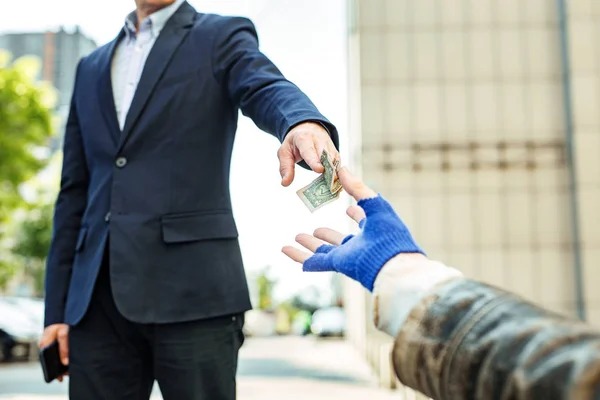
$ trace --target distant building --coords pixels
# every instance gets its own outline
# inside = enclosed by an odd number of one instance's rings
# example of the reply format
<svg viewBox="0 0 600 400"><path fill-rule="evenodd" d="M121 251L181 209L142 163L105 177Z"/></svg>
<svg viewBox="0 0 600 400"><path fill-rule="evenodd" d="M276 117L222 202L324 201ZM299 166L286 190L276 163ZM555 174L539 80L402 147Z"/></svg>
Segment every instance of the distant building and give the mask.
<svg viewBox="0 0 600 400"><path fill-rule="evenodd" d="M59 92L59 97L56 112L61 118L61 124L57 128L59 134L51 145L53 151L60 148L74 82L76 68L80 59L90 53L98 47L95 41L84 34L78 27L71 31L61 28L56 32L33 32L9 33L0 35L0 48L7 50L16 58L32 55L39 57L42 61L41 79L52 82Z"/></svg>

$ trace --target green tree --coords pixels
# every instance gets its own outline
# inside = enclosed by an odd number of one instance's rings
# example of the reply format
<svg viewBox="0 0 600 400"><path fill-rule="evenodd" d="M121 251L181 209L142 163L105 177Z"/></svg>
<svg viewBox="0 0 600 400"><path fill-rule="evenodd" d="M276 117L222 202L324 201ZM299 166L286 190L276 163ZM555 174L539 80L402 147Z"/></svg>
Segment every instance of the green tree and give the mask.
<svg viewBox="0 0 600 400"><path fill-rule="evenodd" d="M2 246L2 237L6 232L6 227L14 211L24 205L20 190L21 185L37 174L46 164L47 160L43 152L52 133L52 109L56 102L56 91L47 83L36 81L40 70L40 61L32 57L23 57L10 64L11 58L7 52L0 50L0 286L8 280L16 265L6 255L6 248Z"/></svg>
<svg viewBox="0 0 600 400"><path fill-rule="evenodd" d="M270 278L268 274L271 267L267 267L257 276L256 281L257 286L258 290L259 302L258 309L263 310L271 310L273 306L272 294L276 281Z"/></svg>
<svg viewBox="0 0 600 400"><path fill-rule="evenodd" d="M45 166L46 160L41 151L47 144L52 132L52 115L51 110L56 100L56 94L48 84L36 81L40 68L40 62L34 57L22 57L10 65L10 56L5 51L0 51L0 222L4 222L16 208L22 204L22 199L19 191L20 185L30 179Z"/></svg>
<svg viewBox="0 0 600 400"><path fill-rule="evenodd" d="M18 263L14 259L8 252L5 251L0 254L0 289L4 288L12 277L17 269Z"/></svg>
<svg viewBox="0 0 600 400"><path fill-rule="evenodd" d="M24 261L25 274L33 279L33 287L36 295L43 295L44 283L45 263L52 235L52 221L54 208L52 203L46 204L39 204L31 206L26 218L20 226L17 236L16 244L13 249L14 253L22 257Z"/></svg>

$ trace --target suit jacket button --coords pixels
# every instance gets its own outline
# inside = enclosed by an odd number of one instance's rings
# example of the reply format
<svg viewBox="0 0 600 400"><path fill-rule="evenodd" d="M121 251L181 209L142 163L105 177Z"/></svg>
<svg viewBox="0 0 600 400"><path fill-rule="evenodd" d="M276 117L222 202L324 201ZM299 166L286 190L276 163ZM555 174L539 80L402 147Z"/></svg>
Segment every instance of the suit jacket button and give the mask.
<svg viewBox="0 0 600 400"><path fill-rule="evenodd" d="M124 157L121 157L117 158L115 163L118 168L123 168L127 163L127 159Z"/></svg>
<svg viewBox="0 0 600 400"><path fill-rule="evenodd" d="M106 221L104 222L109 222L111 218L111 212L108 212L105 216L104 220Z"/></svg>

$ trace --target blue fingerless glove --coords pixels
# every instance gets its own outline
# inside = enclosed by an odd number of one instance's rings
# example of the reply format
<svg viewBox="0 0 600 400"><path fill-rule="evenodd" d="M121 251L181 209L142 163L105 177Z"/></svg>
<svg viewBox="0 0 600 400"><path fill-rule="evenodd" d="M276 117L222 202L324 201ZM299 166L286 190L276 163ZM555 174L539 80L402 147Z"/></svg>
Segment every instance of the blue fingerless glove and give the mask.
<svg viewBox="0 0 600 400"><path fill-rule="evenodd" d="M314 255L305 261L302 269L309 272L326 271L333 271L341 273L359 282L370 291L373 291L374 282L379 272L390 259L401 253L418 253L425 254L415 242L408 229L387 201L380 196L359 201L358 205L365 211L366 217L360 224L361 232L356 235L348 235L339 246L323 245L318 248Z"/></svg>

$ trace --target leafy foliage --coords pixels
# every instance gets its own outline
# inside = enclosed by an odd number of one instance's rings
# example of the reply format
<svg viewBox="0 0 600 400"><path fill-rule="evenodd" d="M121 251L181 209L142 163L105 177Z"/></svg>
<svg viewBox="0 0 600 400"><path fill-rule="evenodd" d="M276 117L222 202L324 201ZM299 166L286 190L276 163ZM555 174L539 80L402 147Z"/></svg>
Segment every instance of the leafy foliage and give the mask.
<svg viewBox="0 0 600 400"><path fill-rule="evenodd" d="M20 226L15 247L13 249L14 253L24 258L25 262L25 274L33 279L35 292L40 296L43 292L45 267L45 262L50 244L52 233L53 203L37 205L31 208L27 217Z"/></svg>
<svg viewBox="0 0 600 400"><path fill-rule="evenodd" d="M17 269L18 264L9 254L5 252L5 253L0 255L0 288L5 287L14 274Z"/></svg>
<svg viewBox="0 0 600 400"><path fill-rule="evenodd" d="M256 278L256 284L258 288L259 303L258 308L260 310L271 310L273 307L273 290L276 284L276 282L269 277L269 273L270 267L266 267Z"/></svg>
<svg viewBox="0 0 600 400"><path fill-rule="evenodd" d="M21 185L36 175L48 163L44 153L52 133L52 109L56 103L56 92L49 83L37 81L41 65L38 59L33 57L23 57L10 64L11 58L7 52L0 50L0 246L7 241L2 240L9 222L15 210L26 206L21 194ZM26 222L28 231L36 238L27 239L20 249L39 261L43 249L46 245L46 231L41 227L48 221L42 222L48 211L44 208L40 213L39 218ZM5 285L19 265L5 247L0 249L0 288ZM32 244L39 239L39 243Z"/></svg>
<svg viewBox="0 0 600 400"><path fill-rule="evenodd" d="M44 167L46 160L40 155L38 150L47 144L52 132L52 117L51 110L56 100L55 93L48 84L34 81L40 69L40 64L37 59L30 57L24 57L17 60L11 65L8 64L10 58L6 52L0 52L0 223L5 222L12 212L22 204L22 199L19 192L20 185L31 178Z"/></svg>

